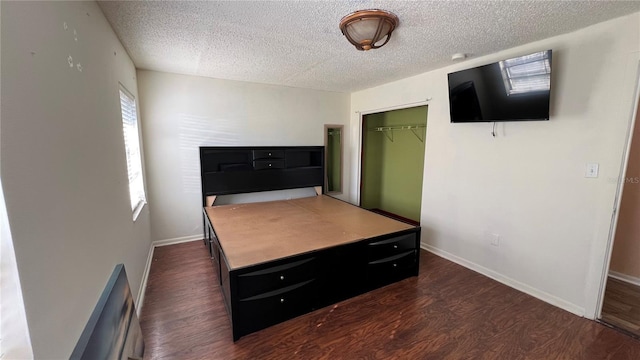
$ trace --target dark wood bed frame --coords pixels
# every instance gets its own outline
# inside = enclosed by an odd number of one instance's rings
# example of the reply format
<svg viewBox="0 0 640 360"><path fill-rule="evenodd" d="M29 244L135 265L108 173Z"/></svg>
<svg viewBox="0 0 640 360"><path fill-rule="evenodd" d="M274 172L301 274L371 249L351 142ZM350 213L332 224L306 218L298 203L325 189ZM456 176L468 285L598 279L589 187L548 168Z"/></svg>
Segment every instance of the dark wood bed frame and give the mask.
<svg viewBox="0 0 640 360"><path fill-rule="evenodd" d="M329 247L323 247L270 260L232 267L224 248L226 234L217 234L213 224L221 219L210 218L215 211L211 207L216 196L230 194L309 187L322 188L324 183L324 150L322 146L306 147L200 147L202 190L203 218L205 232L205 243L209 249L220 283L226 307L230 316L234 341L245 335L374 289L418 274L420 227L414 226L395 227L403 230L362 238ZM353 210L367 212L366 217L379 216L380 221L395 221L345 203L335 204L335 199L321 200L342 207L347 206L357 208Z"/></svg>

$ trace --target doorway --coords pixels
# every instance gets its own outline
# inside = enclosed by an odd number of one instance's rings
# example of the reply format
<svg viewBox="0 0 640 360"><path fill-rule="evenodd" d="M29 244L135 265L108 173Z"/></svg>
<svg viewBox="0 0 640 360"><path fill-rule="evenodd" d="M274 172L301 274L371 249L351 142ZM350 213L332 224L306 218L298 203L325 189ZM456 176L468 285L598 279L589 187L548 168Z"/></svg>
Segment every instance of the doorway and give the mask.
<svg viewBox="0 0 640 360"><path fill-rule="evenodd" d="M415 225L419 225L421 209L427 117L427 105L362 115L362 139L360 195L360 207Z"/></svg>
<svg viewBox="0 0 640 360"><path fill-rule="evenodd" d="M620 201L620 208L615 229L613 246L608 274L606 281L602 310L600 320L615 327L623 330L640 339L640 221L637 221L640 217L640 103L638 101L635 113L635 125L632 129L627 161Z"/></svg>
<svg viewBox="0 0 640 360"><path fill-rule="evenodd" d="M342 169L343 165L343 139L344 125L324 125L324 132L325 154L325 190L325 194L332 195L337 195L342 194L343 182Z"/></svg>

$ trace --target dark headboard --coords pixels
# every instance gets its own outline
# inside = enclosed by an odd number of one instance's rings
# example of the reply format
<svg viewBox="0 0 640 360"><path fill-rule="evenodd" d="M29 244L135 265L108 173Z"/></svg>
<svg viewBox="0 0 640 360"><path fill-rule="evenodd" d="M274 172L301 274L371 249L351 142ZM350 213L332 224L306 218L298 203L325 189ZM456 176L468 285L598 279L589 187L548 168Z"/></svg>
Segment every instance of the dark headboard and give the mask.
<svg viewBox="0 0 640 360"><path fill-rule="evenodd" d="M203 207L208 196L310 187L323 186L324 182L324 146L297 146L295 147L200 147L200 159Z"/></svg>

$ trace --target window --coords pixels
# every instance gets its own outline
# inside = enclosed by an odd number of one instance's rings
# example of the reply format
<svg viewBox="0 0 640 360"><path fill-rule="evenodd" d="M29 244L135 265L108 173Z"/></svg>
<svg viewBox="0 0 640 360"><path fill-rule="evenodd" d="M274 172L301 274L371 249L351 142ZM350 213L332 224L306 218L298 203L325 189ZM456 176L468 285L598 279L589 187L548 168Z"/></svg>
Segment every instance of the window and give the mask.
<svg viewBox="0 0 640 360"><path fill-rule="evenodd" d="M551 68L549 56L551 51L543 51L528 55L500 61L500 65L507 95L519 94L540 91L550 91L550 76Z"/></svg>
<svg viewBox="0 0 640 360"><path fill-rule="evenodd" d="M134 221L146 202L143 175L139 133L138 126L136 104L134 97L125 89L121 85L120 93L120 97L126 155L129 187L131 203L131 207L134 214Z"/></svg>

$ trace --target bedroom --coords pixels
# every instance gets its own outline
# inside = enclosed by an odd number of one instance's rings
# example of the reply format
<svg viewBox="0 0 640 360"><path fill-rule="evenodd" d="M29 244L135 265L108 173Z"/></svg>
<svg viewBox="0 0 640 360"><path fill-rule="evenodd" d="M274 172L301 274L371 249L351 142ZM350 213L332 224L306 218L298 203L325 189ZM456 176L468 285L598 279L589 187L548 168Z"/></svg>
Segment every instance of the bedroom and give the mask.
<svg viewBox="0 0 640 360"><path fill-rule="evenodd" d="M608 18L572 17L575 28L555 33L545 27L528 42L472 51L481 54L459 63L450 62L451 53L441 54L438 68L394 71L376 77L366 73L339 80L345 87L343 92L264 84L262 78L244 82L137 69L146 65L133 62L114 31L97 3L2 3L2 180L33 349L36 358L69 356L114 265L124 262L134 296L138 298L152 242L197 239L202 233L197 148L183 148L192 141L215 145L321 145L324 123L345 125L344 189L342 199L357 204L359 112L429 100L422 208L422 246L580 316L595 318L601 272L604 266L619 169L633 101L639 50L638 3L619 3ZM500 125L495 140L489 124L449 124L446 73L548 48L557 51L551 121ZM132 222L118 94L119 82L139 100L147 201L136 221ZM368 2L356 3L326 23L331 35L320 33L321 45L339 49L363 62L401 45L414 52L414 46L401 41L412 30L406 10L397 12L401 23L387 46L361 54L349 44L336 27L340 17L352 10L374 6ZM166 57L179 59L181 48L161 39L153 45L167 52ZM271 65L285 79L297 60L292 57ZM596 179L584 179L585 163L600 163L600 176ZM176 36L202 34L207 31L184 26ZM500 234L501 247L492 248L485 234ZM433 6L431 17L447 5ZM371 82L355 87L361 77ZM74 58L74 68L69 68L68 55ZM144 46L137 50L151 54L151 49ZM382 2L373 5L394 10ZM270 50L281 58L282 49ZM43 204L52 204L53 209L42 209ZM230 63L224 70L235 71ZM57 331L65 323L67 331Z"/></svg>

